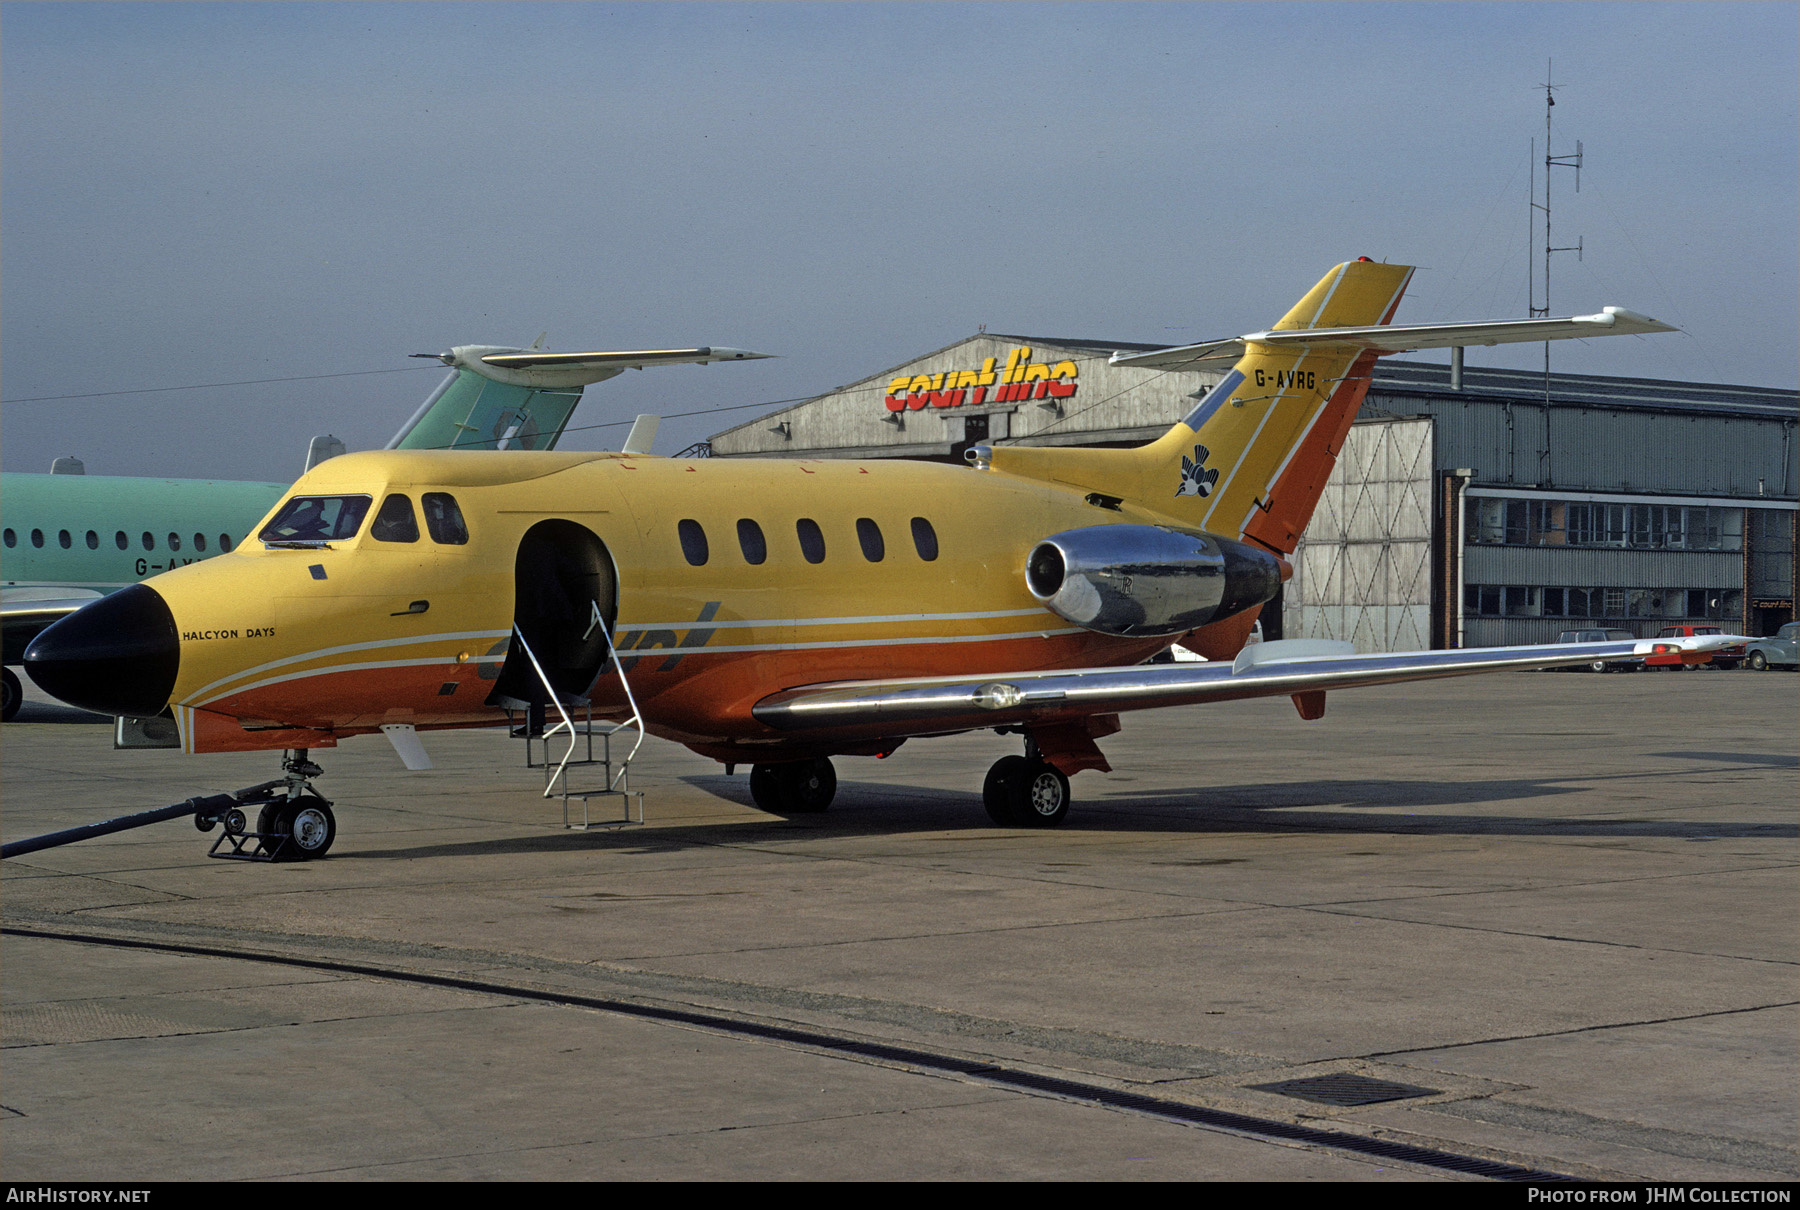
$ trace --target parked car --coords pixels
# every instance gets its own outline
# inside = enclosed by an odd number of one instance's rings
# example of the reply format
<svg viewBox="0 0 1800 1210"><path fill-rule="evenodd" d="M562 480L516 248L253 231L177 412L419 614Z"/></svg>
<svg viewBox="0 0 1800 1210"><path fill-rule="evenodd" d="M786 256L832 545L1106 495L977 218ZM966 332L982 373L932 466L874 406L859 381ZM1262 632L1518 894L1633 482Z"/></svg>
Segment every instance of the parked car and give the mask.
<svg viewBox="0 0 1800 1210"><path fill-rule="evenodd" d="M1753 670L1761 671L1773 666L1800 667L1800 622L1790 622L1779 628L1776 635L1756 640L1747 645L1745 663Z"/></svg>
<svg viewBox="0 0 1800 1210"><path fill-rule="evenodd" d="M1656 633L1658 639L1721 634L1721 627L1708 625L1682 625L1665 626ZM1648 655L1643 662L1645 666L1680 670L1685 667L1697 667L1709 661L1702 661L1698 664L1685 663L1678 652ZM1736 668L1745 656L1745 646L1735 645L1711 654L1709 658L1712 665L1726 669Z"/></svg>
<svg viewBox="0 0 1800 1210"><path fill-rule="evenodd" d="M1579 630L1562 631L1556 640L1558 644L1635 640L1637 636L1628 630L1616 628L1592 628ZM1604 672L1613 670L1624 671L1634 671L1642 666L1634 662L1613 662L1598 660L1584 666L1578 665L1569 667L1568 671L1581 671Z"/></svg>

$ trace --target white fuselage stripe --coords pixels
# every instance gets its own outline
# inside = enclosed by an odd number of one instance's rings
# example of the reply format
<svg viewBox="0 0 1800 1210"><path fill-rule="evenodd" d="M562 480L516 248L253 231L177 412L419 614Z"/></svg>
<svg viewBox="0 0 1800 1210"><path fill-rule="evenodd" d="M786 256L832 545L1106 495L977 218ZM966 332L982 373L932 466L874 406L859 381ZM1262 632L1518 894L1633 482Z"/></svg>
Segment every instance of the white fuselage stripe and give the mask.
<svg viewBox="0 0 1800 1210"><path fill-rule="evenodd" d="M875 615L860 615L824 618L756 619L700 622L695 620L651 623L621 620L615 624L616 631L639 630L712 630L775 627L886 624L897 623L978 620L1030 616L1047 613L1040 608L952 613Z"/></svg>
<svg viewBox="0 0 1800 1210"><path fill-rule="evenodd" d="M433 665L437 664L454 665L458 662L453 656L440 656L405 660L377 661L336 665L277 676L232 689L201 702L193 703L196 708L204 708L214 702L273 684L316 676L359 671Z"/></svg>
<svg viewBox="0 0 1800 1210"><path fill-rule="evenodd" d="M963 636L929 636L843 641L839 640L721 646L657 648L641 648L620 652L623 658L650 657L654 654L689 655L763 652L833 648L852 650L886 646L971 643L1048 637L1052 635L1080 633L1081 627L1066 627L999 634Z"/></svg>
<svg viewBox="0 0 1800 1210"><path fill-rule="evenodd" d="M615 634L630 630L712 630L766 627L886 624L896 623L979 620L1047 614L1043 609L1024 609L931 614L863 615L830 618L758 619L703 623L693 620L665 623L619 622L615 624ZM483 631L443 633L409 638L371 641L315 650L255 666L214 681L195 690L195 696L205 694L230 682L296 663L359 651L375 650L385 647L432 642L506 638L511 630ZM732 650L761 650L747 647Z"/></svg>
<svg viewBox="0 0 1800 1210"><path fill-rule="evenodd" d="M194 690L195 698L229 682L276 668L310 660L359 651L365 651L390 647L442 641L446 642L488 638L503 638L510 635L510 630L488 630L468 632L450 632L407 638L398 638L370 641L316 650L272 661L239 671Z"/></svg>
<svg viewBox="0 0 1800 1210"><path fill-rule="evenodd" d="M1078 626L1064 628L988 635L911 637L866 640L852 643L829 641L712 647L651 648L620 653L624 659L721 654L735 654L828 648L851 650L887 646L940 644L947 645L1038 638L1083 632ZM275 684L346 672L435 665L455 665L459 663L453 655L405 660L362 662L302 670L264 679L217 694L203 701L187 703L185 708L204 708L214 702Z"/></svg>

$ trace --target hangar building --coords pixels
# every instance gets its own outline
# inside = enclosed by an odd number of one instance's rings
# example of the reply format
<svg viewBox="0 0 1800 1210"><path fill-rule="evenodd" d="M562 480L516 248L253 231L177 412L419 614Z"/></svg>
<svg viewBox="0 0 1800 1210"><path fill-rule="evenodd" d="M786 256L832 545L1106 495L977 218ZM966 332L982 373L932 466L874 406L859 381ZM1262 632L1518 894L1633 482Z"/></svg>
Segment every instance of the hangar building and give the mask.
<svg viewBox="0 0 1800 1210"><path fill-rule="evenodd" d="M1708 623L1763 636L1794 617L1799 391L1641 379L1487 370L1383 359L1294 560L1295 576L1262 614L1266 637L1348 638L1364 651L1538 643L1577 626L1624 627L1643 637L1672 622ZM1158 438L1228 369L1168 371L1111 366L1109 354L1162 346L983 333L720 433L710 439L711 456L961 459L973 444L1132 446Z"/></svg>

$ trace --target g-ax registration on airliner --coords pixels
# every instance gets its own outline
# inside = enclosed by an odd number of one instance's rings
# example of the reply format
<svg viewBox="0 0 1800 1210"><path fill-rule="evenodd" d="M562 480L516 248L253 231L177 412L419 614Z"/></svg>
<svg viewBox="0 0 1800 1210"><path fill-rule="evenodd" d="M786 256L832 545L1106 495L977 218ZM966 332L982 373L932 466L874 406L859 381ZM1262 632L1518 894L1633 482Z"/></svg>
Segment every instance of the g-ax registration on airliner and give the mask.
<svg viewBox="0 0 1800 1210"><path fill-rule="evenodd" d="M1000 825L1053 825L1067 815L1070 774L1109 767L1099 745L1129 709L1285 695L1311 720L1335 689L1679 651L1697 662L1734 636L1358 655L1348 643L1306 639L1244 644L1262 605L1275 597L1381 354L1404 350L1675 330L1620 307L1575 317L1398 327L1390 323L1413 269L1363 259L1335 267L1272 328L1231 340L1113 357L1115 363L1162 368L1236 356L1235 367L1160 439L1137 449L973 447L968 468L921 462L677 459L626 453L382 451L335 457L301 478L239 550L114 593L46 630L25 654L33 678L61 699L109 714L148 716L170 708L189 753L286 749L286 789L269 792L253 837L276 857L320 856L336 834L329 805L310 785L309 751L381 729L417 748L416 730L495 725L504 710L566 719L579 704L601 720L628 720L730 767L747 763L756 804L777 813L824 810L835 793L834 756L887 754L909 739L982 729L1020 736L1024 749L996 761L983 785L984 806ZM1209 658L1204 664L1143 664L1175 640Z"/></svg>

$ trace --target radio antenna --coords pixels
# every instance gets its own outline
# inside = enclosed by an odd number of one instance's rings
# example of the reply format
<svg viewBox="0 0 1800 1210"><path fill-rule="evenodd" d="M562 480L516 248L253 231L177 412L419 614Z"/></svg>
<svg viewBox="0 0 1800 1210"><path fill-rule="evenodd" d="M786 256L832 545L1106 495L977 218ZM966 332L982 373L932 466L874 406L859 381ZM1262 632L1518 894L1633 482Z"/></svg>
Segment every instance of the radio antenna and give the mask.
<svg viewBox="0 0 1800 1210"><path fill-rule="evenodd" d="M1528 184L1531 239L1535 241L1537 215L1542 215L1544 273L1543 278L1542 305L1538 306L1536 283L1533 275L1534 259L1528 252L1528 306L1531 317L1549 317L1551 312L1550 300L1552 256L1558 252L1575 251L1579 261L1582 257L1582 238L1573 246L1554 247L1552 236L1552 170L1556 167L1572 167L1575 171L1575 191L1579 193L1579 180L1583 154L1582 143L1577 139L1575 154L1555 155L1551 143L1554 107L1553 60L1547 60L1546 80L1542 86L1546 100L1545 177L1542 204L1538 203L1535 196L1535 178ZM1548 432L1551 396L1550 342L1546 341L1544 348L1545 447L1539 456L1543 469L1542 482L1551 483L1549 460L1551 443ZM1530 156L1532 177L1535 177L1535 139Z"/></svg>

